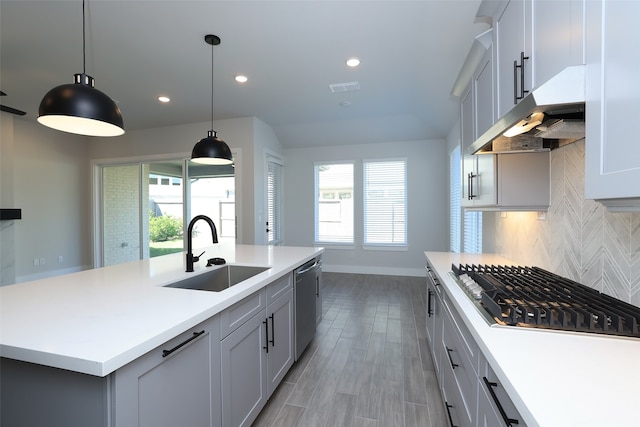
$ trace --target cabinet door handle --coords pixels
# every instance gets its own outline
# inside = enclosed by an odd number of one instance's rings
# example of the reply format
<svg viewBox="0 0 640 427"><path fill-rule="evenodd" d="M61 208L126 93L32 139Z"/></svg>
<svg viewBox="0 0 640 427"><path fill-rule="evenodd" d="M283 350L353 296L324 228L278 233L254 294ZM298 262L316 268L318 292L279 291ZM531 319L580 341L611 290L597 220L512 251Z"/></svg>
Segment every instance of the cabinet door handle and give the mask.
<svg viewBox="0 0 640 427"><path fill-rule="evenodd" d="M514 60L514 104L517 104L518 101L524 98L524 97L529 91L525 89L525 70L524 61L530 58L523 53L525 52L521 52L520 59L520 65L518 65L517 60ZM518 95L518 69L520 69L520 95Z"/></svg>
<svg viewBox="0 0 640 427"><path fill-rule="evenodd" d="M432 317L433 313L432 306L432 297L433 293L429 288L428 292L427 311L428 317Z"/></svg>
<svg viewBox="0 0 640 427"><path fill-rule="evenodd" d="M168 356L179 349L200 336L205 333L205 330L203 330L199 332L193 332L193 335L189 338L183 342L172 348L168 350L163 350L162 352L162 356L163 358Z"/></svg>
<svg viewBox="0 0 640 427"><path fill-rule="evenodd" d="M275 348L275 335L274 318L274 314L272 313L269 317L271 321L271 340L269 341Z"/></svg>
<svg viewBox="0 0 640 427"><path fill-rule="evenodd" d="M454 363L451 356L451 351L452 353L453 349L451 349L445 346L450 363L451 366L453 370L454 369L460 365Z"/></svg>
<svg viewBox="0 0 640 427"><path fill-rule="evenodd" d="M501 415L507 427L511 427L514 424L519 424L518 420L514 419L508 417L502 405L498 399L493 389L499 385L495 382L490 382L487 377L483 377L483 380L489 392Z"/></svg>
<svg viewBox="0 0 640 427"><path fill-rule="evenodd" d="M472 200L476 197L473 193L473 178L475 178L479 175L475 175L471 172L469 173L468 174L468 200Z"/></svg>
<svg viewBox="0 0 640 427"><path fill-rule="evenodd" d="M316 276L316 297L319 297L320 295L320 289L319 291L320 285L319 280L320 280L319 276Z"/></svg>
<svg viewBox="0 0 640 427"><path fill-rule="evenodd" d="M269 350L268 346L269 342L269 332L268 319L266 319L262 322L265 326L265 346L263 346L263 349L265 349L267 354L268 354Z"/></svg>
<svg viewBox="0 0 640 427"><path fill-rule="evenodd" d="M453 424L452 416L451 415L450 408L453 408L453 405L451 405L447 402L445 402L445 405L449 421L451 427L458 427Z"/></svg>

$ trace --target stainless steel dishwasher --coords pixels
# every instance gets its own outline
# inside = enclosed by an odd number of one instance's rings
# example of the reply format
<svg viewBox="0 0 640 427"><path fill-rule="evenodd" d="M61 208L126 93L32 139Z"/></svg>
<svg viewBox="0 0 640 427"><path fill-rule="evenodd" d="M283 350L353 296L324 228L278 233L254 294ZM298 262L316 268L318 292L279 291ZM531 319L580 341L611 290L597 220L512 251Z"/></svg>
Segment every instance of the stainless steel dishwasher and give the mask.
<svg viewBox="0 0 640 427"><path fill-rule="evenodd" d="M295 270L295 284L294 288L295 308L295 360L297 361L315 334L316 328L316 319L317 279L320 273L321 265L320 260L317 258L309 261Z"/></svg>

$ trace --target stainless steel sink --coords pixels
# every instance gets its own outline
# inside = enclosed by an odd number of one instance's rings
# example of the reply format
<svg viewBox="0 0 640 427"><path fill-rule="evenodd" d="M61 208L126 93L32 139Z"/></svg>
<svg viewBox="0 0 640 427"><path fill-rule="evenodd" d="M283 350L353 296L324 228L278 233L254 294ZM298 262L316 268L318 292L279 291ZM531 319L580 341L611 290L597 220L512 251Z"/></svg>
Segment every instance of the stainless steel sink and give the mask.
<svg viewBox="0 0 640 427"><path fill-rule="evenodd" d="M167 285L167 287L218 292L222 291L231 287L260 273L269 269L269 267L228 265L224 265L226 266L201 274Z"/></svg>

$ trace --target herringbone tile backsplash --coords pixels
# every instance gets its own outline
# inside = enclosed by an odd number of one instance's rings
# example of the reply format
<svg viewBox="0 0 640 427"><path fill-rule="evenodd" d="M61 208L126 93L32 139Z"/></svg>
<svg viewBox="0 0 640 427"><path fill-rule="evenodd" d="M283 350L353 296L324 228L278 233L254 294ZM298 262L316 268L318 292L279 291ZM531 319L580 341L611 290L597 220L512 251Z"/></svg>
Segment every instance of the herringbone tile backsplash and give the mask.
<svg viewBox="0 0 640 427"><path fill-rule="evenodd" d="M495 245L497 253L525 265L536 265L577 281L640 307L640 213L611 213L598 202L584 199L584 140L550 152L551 172L551 205L545 220L539 220L536 212L508 212L504 218L500 213L495 213L496 240Z"/></svg>

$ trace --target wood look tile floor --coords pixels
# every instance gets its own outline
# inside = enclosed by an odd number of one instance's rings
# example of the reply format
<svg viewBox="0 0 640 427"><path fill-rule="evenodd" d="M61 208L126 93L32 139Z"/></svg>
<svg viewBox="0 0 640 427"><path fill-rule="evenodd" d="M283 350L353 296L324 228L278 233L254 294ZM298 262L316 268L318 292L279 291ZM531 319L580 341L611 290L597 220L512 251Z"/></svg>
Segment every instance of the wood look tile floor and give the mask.
<svg viewBox="0 0 640 427"><path fill-rule="evenodd" d="M323 319L319 326L315 337L299 361L295 363L254 423L255 427L313 427L317 426L338 427L444 427L448 425L426 341L426 299L425 278L331 273L324 272Z"/></svg>

